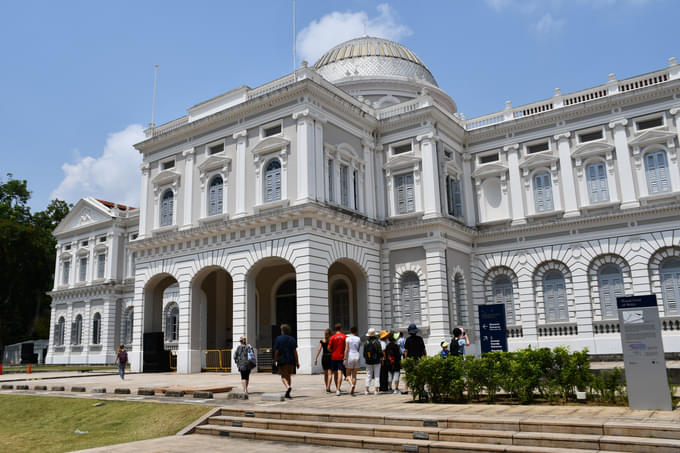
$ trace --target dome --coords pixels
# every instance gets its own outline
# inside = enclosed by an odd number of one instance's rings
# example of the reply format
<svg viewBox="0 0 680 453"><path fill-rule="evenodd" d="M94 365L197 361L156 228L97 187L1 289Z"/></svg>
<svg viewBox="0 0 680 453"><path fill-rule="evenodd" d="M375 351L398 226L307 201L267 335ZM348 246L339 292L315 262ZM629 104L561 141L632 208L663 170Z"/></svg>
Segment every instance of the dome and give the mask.
<svg viewBox="0 0 680 453"><path fill-rule="evenodd" d="M418 79L423 80L432 85L438 86L430 71L424 64L411 50L400 44L386 39L373 37L363 37L347 41L336 46L327 52L315 63L314 67L320 75L332 83L344 79L352 77L368 77L380 79Z"/></svg>

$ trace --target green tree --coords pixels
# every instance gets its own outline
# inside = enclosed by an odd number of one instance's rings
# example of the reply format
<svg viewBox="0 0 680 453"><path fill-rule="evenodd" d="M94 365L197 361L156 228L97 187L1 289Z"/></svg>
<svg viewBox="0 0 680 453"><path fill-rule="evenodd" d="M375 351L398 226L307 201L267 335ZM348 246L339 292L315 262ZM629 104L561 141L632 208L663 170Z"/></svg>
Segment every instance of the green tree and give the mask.
<svg viewBox="0 0 680 453"><path fill-rule="evenodd" d="M0 351L4 350L4 345L35 338L45 338L49 336L50 299L47 293L53 286L56 241L52 235L53 230L69 211L70 207L66 202L53 199L44 211L31 214L28 202L30 195L26 181L14 179L12 174L7 174L7 181L0 180Z"/></svg>

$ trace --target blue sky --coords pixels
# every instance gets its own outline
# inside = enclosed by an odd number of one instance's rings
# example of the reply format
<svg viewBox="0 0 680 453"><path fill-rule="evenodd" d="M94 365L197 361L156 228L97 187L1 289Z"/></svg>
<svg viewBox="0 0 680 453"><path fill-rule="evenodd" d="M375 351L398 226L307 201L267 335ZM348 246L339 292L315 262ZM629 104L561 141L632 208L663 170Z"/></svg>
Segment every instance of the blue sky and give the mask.
<svg viewBox="0 0 680 453"><path fill-rule="evenodd" d="M0 5L0 137L0 173L28 180L34 210L43 209L55 195L71 202L88 195L136 205L139 195L139 156L130 145L142 138L142 130L150 122L154 64L160 65L156 119L157 125L183 115L189 106L241 85L257 86L292 71L292 0L210 1L120 1L114 2L21 0ZM327 47L364 33L395 39L412 49L428 66L439 83L468 118L501 110L508 99L516 106L550 97L557 86L565 93L604 83L611 72L620 79L664 68L669 57L680 56L677 34L680 2L673 0L437 0L423 1L297 0L298 61L306 58L312 63Z"/></svg>

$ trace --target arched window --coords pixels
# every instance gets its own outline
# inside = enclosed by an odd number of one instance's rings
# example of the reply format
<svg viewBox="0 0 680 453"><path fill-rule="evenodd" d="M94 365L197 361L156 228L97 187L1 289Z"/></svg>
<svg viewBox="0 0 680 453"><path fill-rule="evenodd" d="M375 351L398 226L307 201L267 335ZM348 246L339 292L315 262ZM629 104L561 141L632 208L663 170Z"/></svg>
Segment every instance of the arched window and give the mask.
<svg viewBox="0 0 680 453"><path fill-rule="evenodd" d="M665 309L667 314L676 313L680 311L679 307L680 301L680 258L676 257L671 257L663 261L660 267L661 279Z"/></svg>
<svg viewBox="0 0 680 453"><path fill-rule="evenodd" d="M669 176L668 165L665 152L663 150L659 150L645 154L645 168L649 194L663 193L671 191Z"/></svg>
<svg viewBox="0 0 680 453"><path fill-rule="evenodd" d="M65 321L64 317L60 317L55 328L55 345L58 346L63 346L64 344L65 326Z"/></svg>
<svg viewBox="0 0 680 453"><path fill-rule="evenodd" d="M339 279L332 285L332 301L331 316L332 316L330 324L332 325L339 322L346 329L351 326L350 299L350 294L349 287L344 279Z"/></svg>
<svg viewBox="0 0 680 453"><path fill-rule="evenodd" d="M401 298L403 317L404 322L420 324L421 320L420 287L420 283L418 275L414 272L409 271L403 274L401 278Z"/></svg>
<svg viewBox="0 0 680 453"><path fill-rule="evenodd" d="M179 337L179 309L177 304L171 304L168 308L166 314L166 327L165 338L167 342L177 342Z"/></svg>
<svg viewBox="0 0 680 453"><path fill-rule="evenodd" d="M545 313L547 322L569 322L568 305L566 294L566 287L564 278L561 271L553 270L546 273L543 280L544 301Z"/></svg>
<svg viewBox="0 0 680 453"><path fill-rule="evenodd" d="M71 342L72 345L80 345L82 341L82 316L77 314L75 321L72 325Z"/></svg>
<svg viewBox="0 0 680 453"><path fill-rule="evenodd" d="M533 179L533 183L535 204L535 210L537 213L544 212L548 212L553 210L553 199L551 178L549 173L546 172L535 175Z"/></svg>
<svg viewBox="0 0 680 453"><path fill-rule="evenodd" d="M281 164L278 159L273 159L266 166L264 177L264 202L269 202L276 201L281 199Z"/></svg>
<svg viewBox="0 0 680 453"><path fill-rule="evenodd" d="M617 307L616 298L624 296L623 279L621 271L617 265L613 264L608 264L600 268L598 275L599 295L603 319L617 318Z"/></svg>
<svg viewBox="0 0 680 453"><path fill-rule="evenodd" d="M100 344L101 338L101 317L100 313L95 313L93 318L92 335L92 345L96 345Z"/></svg>
<svg viewBox="0 0 680 453"><path fill-rule="evenodd" d="M173 217L174 195L172 190L166 190L163 194L161 199L160 208L160 227L168 226L173 224Z"/></svg>
<svg viewBox="0 0 680 453"><path fill-rule="evenodd" d="M515 323L514 305L513 294L513 287L511 279L506 275L503 274L496 277L493 282L492 286L493 296L493 303L498 304L505 304L506 318L506 323L509 325L514 325Z"/></svg>
<svg viewBox="0 0 680 453"><path fill-rule="evenodd" d="M223 180L221 176L217 174L211 181L209 186L208 201L208 215L211 216L215 215L222 214L223 210Z"/></svg>
<svg viewBox="0 0 680 453"><path fill-rule="evenodd" d="M603 162L591 163L586 168L587 182L589 194L590 202L594 204L609 201L608 186L606 168Z"/></svg>
<svg viewBox="0 0 680 453"><path fill-rule="evenodd" d="M133 308L129 308L125 313L122 339L122 343L127 345L133 343L133 330L134 312Z"/></svg>

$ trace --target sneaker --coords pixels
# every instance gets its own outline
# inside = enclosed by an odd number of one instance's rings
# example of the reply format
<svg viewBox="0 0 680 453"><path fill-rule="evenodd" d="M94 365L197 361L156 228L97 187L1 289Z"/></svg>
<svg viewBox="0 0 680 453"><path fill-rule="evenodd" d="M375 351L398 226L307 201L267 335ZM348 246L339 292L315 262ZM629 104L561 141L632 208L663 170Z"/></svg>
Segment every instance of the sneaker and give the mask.
<svg viewBox="0 0 680 453"><path fill-rule="evenodd" d="M329 388L327 388L326 391L326 393L332 393L331 389Z"/></svg>
<svg viewBox="0 0 680 453"><path fill-rule="evenodd" d="M378 390L375 390L373 393L373 395L378 395L379 391L378 393Z"/></svg>
<svg viewBox="0 0 680 453"><path fill-rule="evenodd" d="M364 393L364 395L369 395L369 391L366 390Z"/></svg>
<svg viewBox="0 0 680 453"><path fill-rule="evenodd" d="M341 395L341 391L339 390L336 391L336 396L340 396Z"/></svg>
<svg viewBox="0 0 680 453"><path fill-rule="evenodd" d="M285 394L285 398L292 399L291 395L290 395L292 388L289 387L286 392Z"/></svg>
<svg viewBox="0 0 680 453"><path fill-rule="evenodd" d="M400 394L400 391L395 389L393 392L393 394Z"/></svg>
<svg viewBox="0 0 680 453"><path fill-rule="evenodd" d="M401 391L401 394L404 395L408 394L408 391Z"/></svg>

